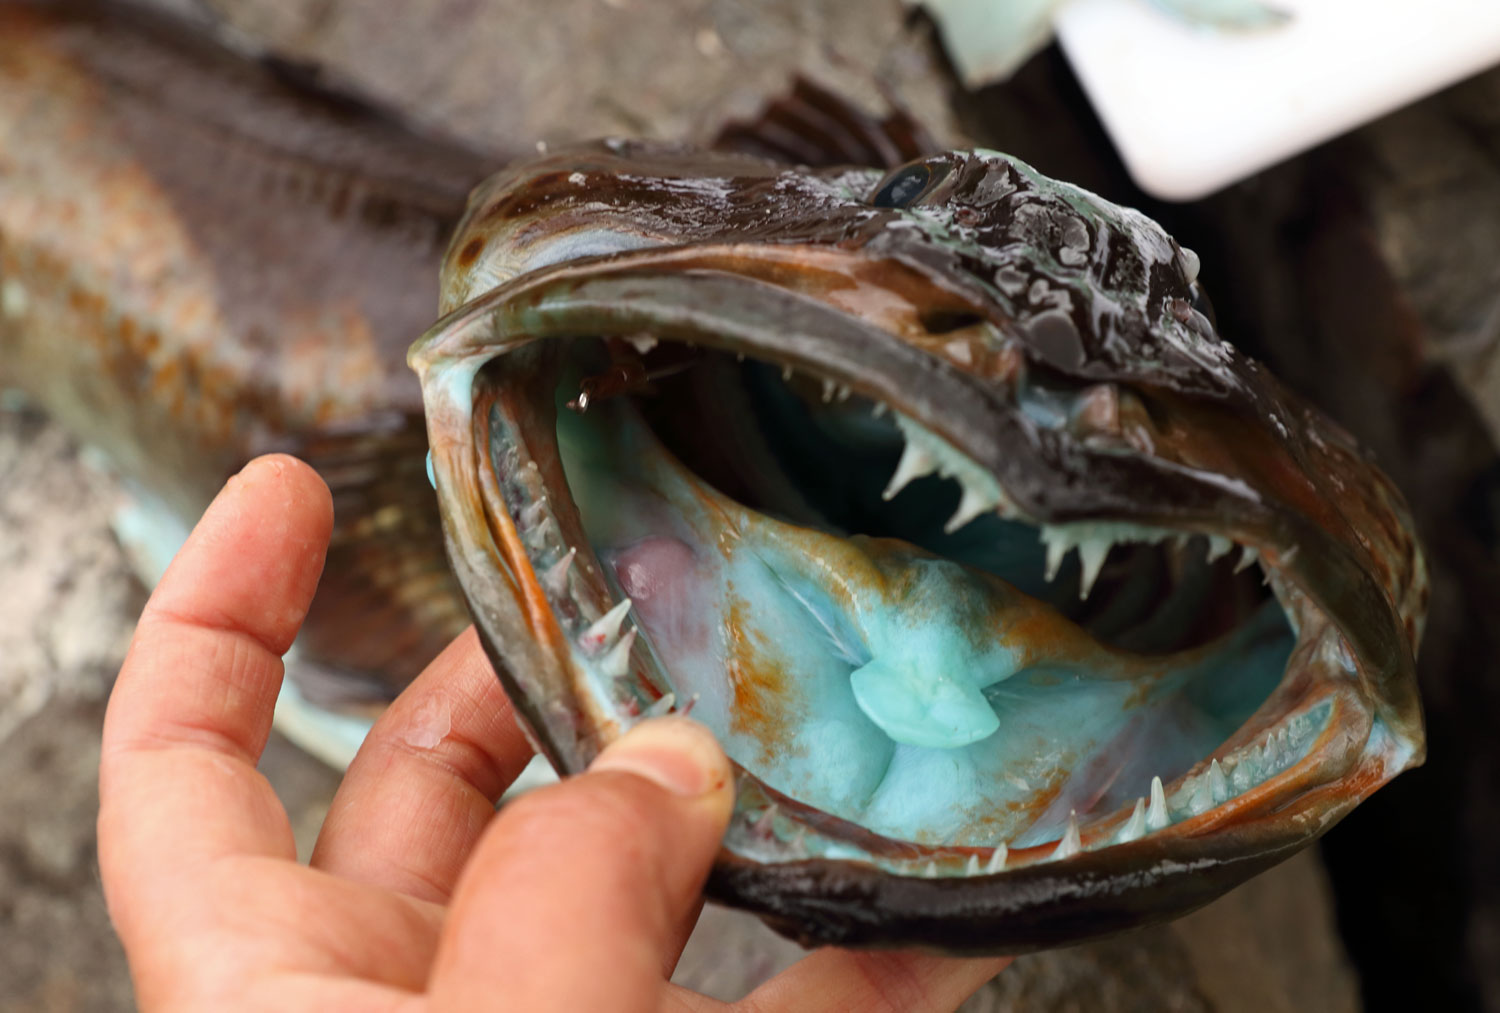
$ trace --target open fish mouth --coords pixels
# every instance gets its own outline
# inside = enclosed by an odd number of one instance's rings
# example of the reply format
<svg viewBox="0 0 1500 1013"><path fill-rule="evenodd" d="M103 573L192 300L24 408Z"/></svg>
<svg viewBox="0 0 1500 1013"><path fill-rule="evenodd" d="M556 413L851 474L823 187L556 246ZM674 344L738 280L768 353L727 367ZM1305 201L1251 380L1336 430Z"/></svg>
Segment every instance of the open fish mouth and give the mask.
<svg viewBox="0 0 1500 1013"><path fill-rule="evenodd" d="M709 891L809 943L925 946L953 952L1013 951L1086 938L1188 911L1312 841L1378 786L1422 757L1422 732L1412 671L1426 589L1422 565L1399 495L1341 432L1219 341L1197 310L1176 320L1214 338L1154 352L1115 348L1107 370L1043 309L998 313L942 263L881 242L907 231L909 204L878 199L913 174L864 181L882 217L831 242L805 233L746 243L735 230L673 242L618 230L584 243L567 230L517 266L486 269L474 252L537 230L539 201L516 201L627 155L612 147L556 156L480 192L449 254L448 302L459 305L414 348L451 558L485 645L542 752L572 773L642 716L687 710L713 728L738 768L737 805ZM1090 246L1104 245L1107 227L1155 249L1123 211L1069 188L1070 207L1091 199ZM1185 253L1164 240L1181 276L1147 298L1179 301L1194 288ZM984 173L1056 188L1003 156L985 156ZM987 258L986 272L1035 271L1030 249ZM952 156L960 180L975 156Z"/></svg>

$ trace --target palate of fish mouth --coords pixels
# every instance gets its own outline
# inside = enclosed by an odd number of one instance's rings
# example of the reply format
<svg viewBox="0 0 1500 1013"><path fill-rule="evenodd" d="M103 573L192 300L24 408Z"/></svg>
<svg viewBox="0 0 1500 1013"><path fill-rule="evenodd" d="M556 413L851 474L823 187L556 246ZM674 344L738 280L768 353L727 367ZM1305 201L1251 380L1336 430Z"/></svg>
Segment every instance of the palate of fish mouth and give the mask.
<svg viewBox="0 0 1500 1013"><path fill-rule="evenodd" d="M555 392L537 412L555 420L554 448L491 410L490 453L508 455L503 472L517 475L517 447L533 457L519 469L536 477L498 489L594 709L623 727L644 716L689 711L716 731L732 758L766 787L735 846L762 861L867 860L898 876L933 878L995 875L1184 829L1199 833L1299 781L1314 783L1339 763L1339 725L1355 707L1333 682L1286 684L1291 656L1313 653L1352 674L1349 647L1291 582L1229 535L1105 521L1047 524L1028 519L987 471L918 421L835 380L767 361L641 337L628 342L579 339L508 387ZM875 853L806 833L796 813L805 806L921 853ZM537 463L555 455L562 482L542 483Z"/></svg>

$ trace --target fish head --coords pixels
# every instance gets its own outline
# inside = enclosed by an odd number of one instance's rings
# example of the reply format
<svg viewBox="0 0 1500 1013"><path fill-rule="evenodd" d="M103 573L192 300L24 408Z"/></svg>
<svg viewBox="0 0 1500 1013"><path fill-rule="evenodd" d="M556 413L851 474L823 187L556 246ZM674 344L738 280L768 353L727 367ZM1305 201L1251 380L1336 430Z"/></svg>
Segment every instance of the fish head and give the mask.
<svg viewBox="0 0 1500 1013"><path fill-rule="evenodd" d="M1106 934L1189 911L1311 842L1380 785L1423 758L1424 741L1413 667L1428 593L1424 564L1402 496L1345 432L1218 335L1195 257L1149 219L990 150L940 153L893 170L804 168L656 143L610 141L554 152L506 170L476 191L444 262L444 317L411 351L423 384L436 483L451 558L487 650L539 747L563 773L574 773L644 716L686 710L716 731L737 768L737 805L708 889L807 943L924 946L955 953L1018 951Z"/></svg>

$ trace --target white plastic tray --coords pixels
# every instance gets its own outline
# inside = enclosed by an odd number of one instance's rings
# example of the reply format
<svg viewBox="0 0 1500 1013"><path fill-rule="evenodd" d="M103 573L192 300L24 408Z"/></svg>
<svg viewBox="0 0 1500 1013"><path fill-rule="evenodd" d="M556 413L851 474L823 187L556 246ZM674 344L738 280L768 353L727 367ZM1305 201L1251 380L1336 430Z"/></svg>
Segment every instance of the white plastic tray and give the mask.
<svg viewBox="0 0 1500 1013"><path fill-rule="evenodd" d="M1500 61L1500 0L1280 0L1276 5L1294 15L1283 27L1253 33L1213 32L1180 24L1142 0L1072 0L1057 13L1058 39L1138 185L1163 199L1195 199Z"/></svg>

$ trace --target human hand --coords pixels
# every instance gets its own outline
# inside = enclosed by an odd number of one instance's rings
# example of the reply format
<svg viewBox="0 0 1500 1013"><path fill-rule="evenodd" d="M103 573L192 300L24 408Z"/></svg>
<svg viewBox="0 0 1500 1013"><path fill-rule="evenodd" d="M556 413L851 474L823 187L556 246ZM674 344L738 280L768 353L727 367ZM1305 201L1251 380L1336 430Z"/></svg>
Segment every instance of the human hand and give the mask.
<svg viewBox="0 0 1500 1013"><path fill-rule="evenodd" d="M109 705L101 761L100 861L110 914L124 944L142 1009L413 1010L712 1010L732 1008L669 983L669 976L698 913L702 886L730 813L733 789L728 763L707 729L680 717L645 722L603 752L588 772L494 811L495 802L532 754L471 629L433 662L376 724L337 792L309 865L298 864L288 817L256 764L268 736L285 653L301 623L321 571L333 515L328 490L307 466L284 456L253 461L214 501L148 602ZM863 953L825 949L808 956L737 1005L749 1010L949 1010L1006 964L1004 960L960 960L910 953Z"/></svg>

